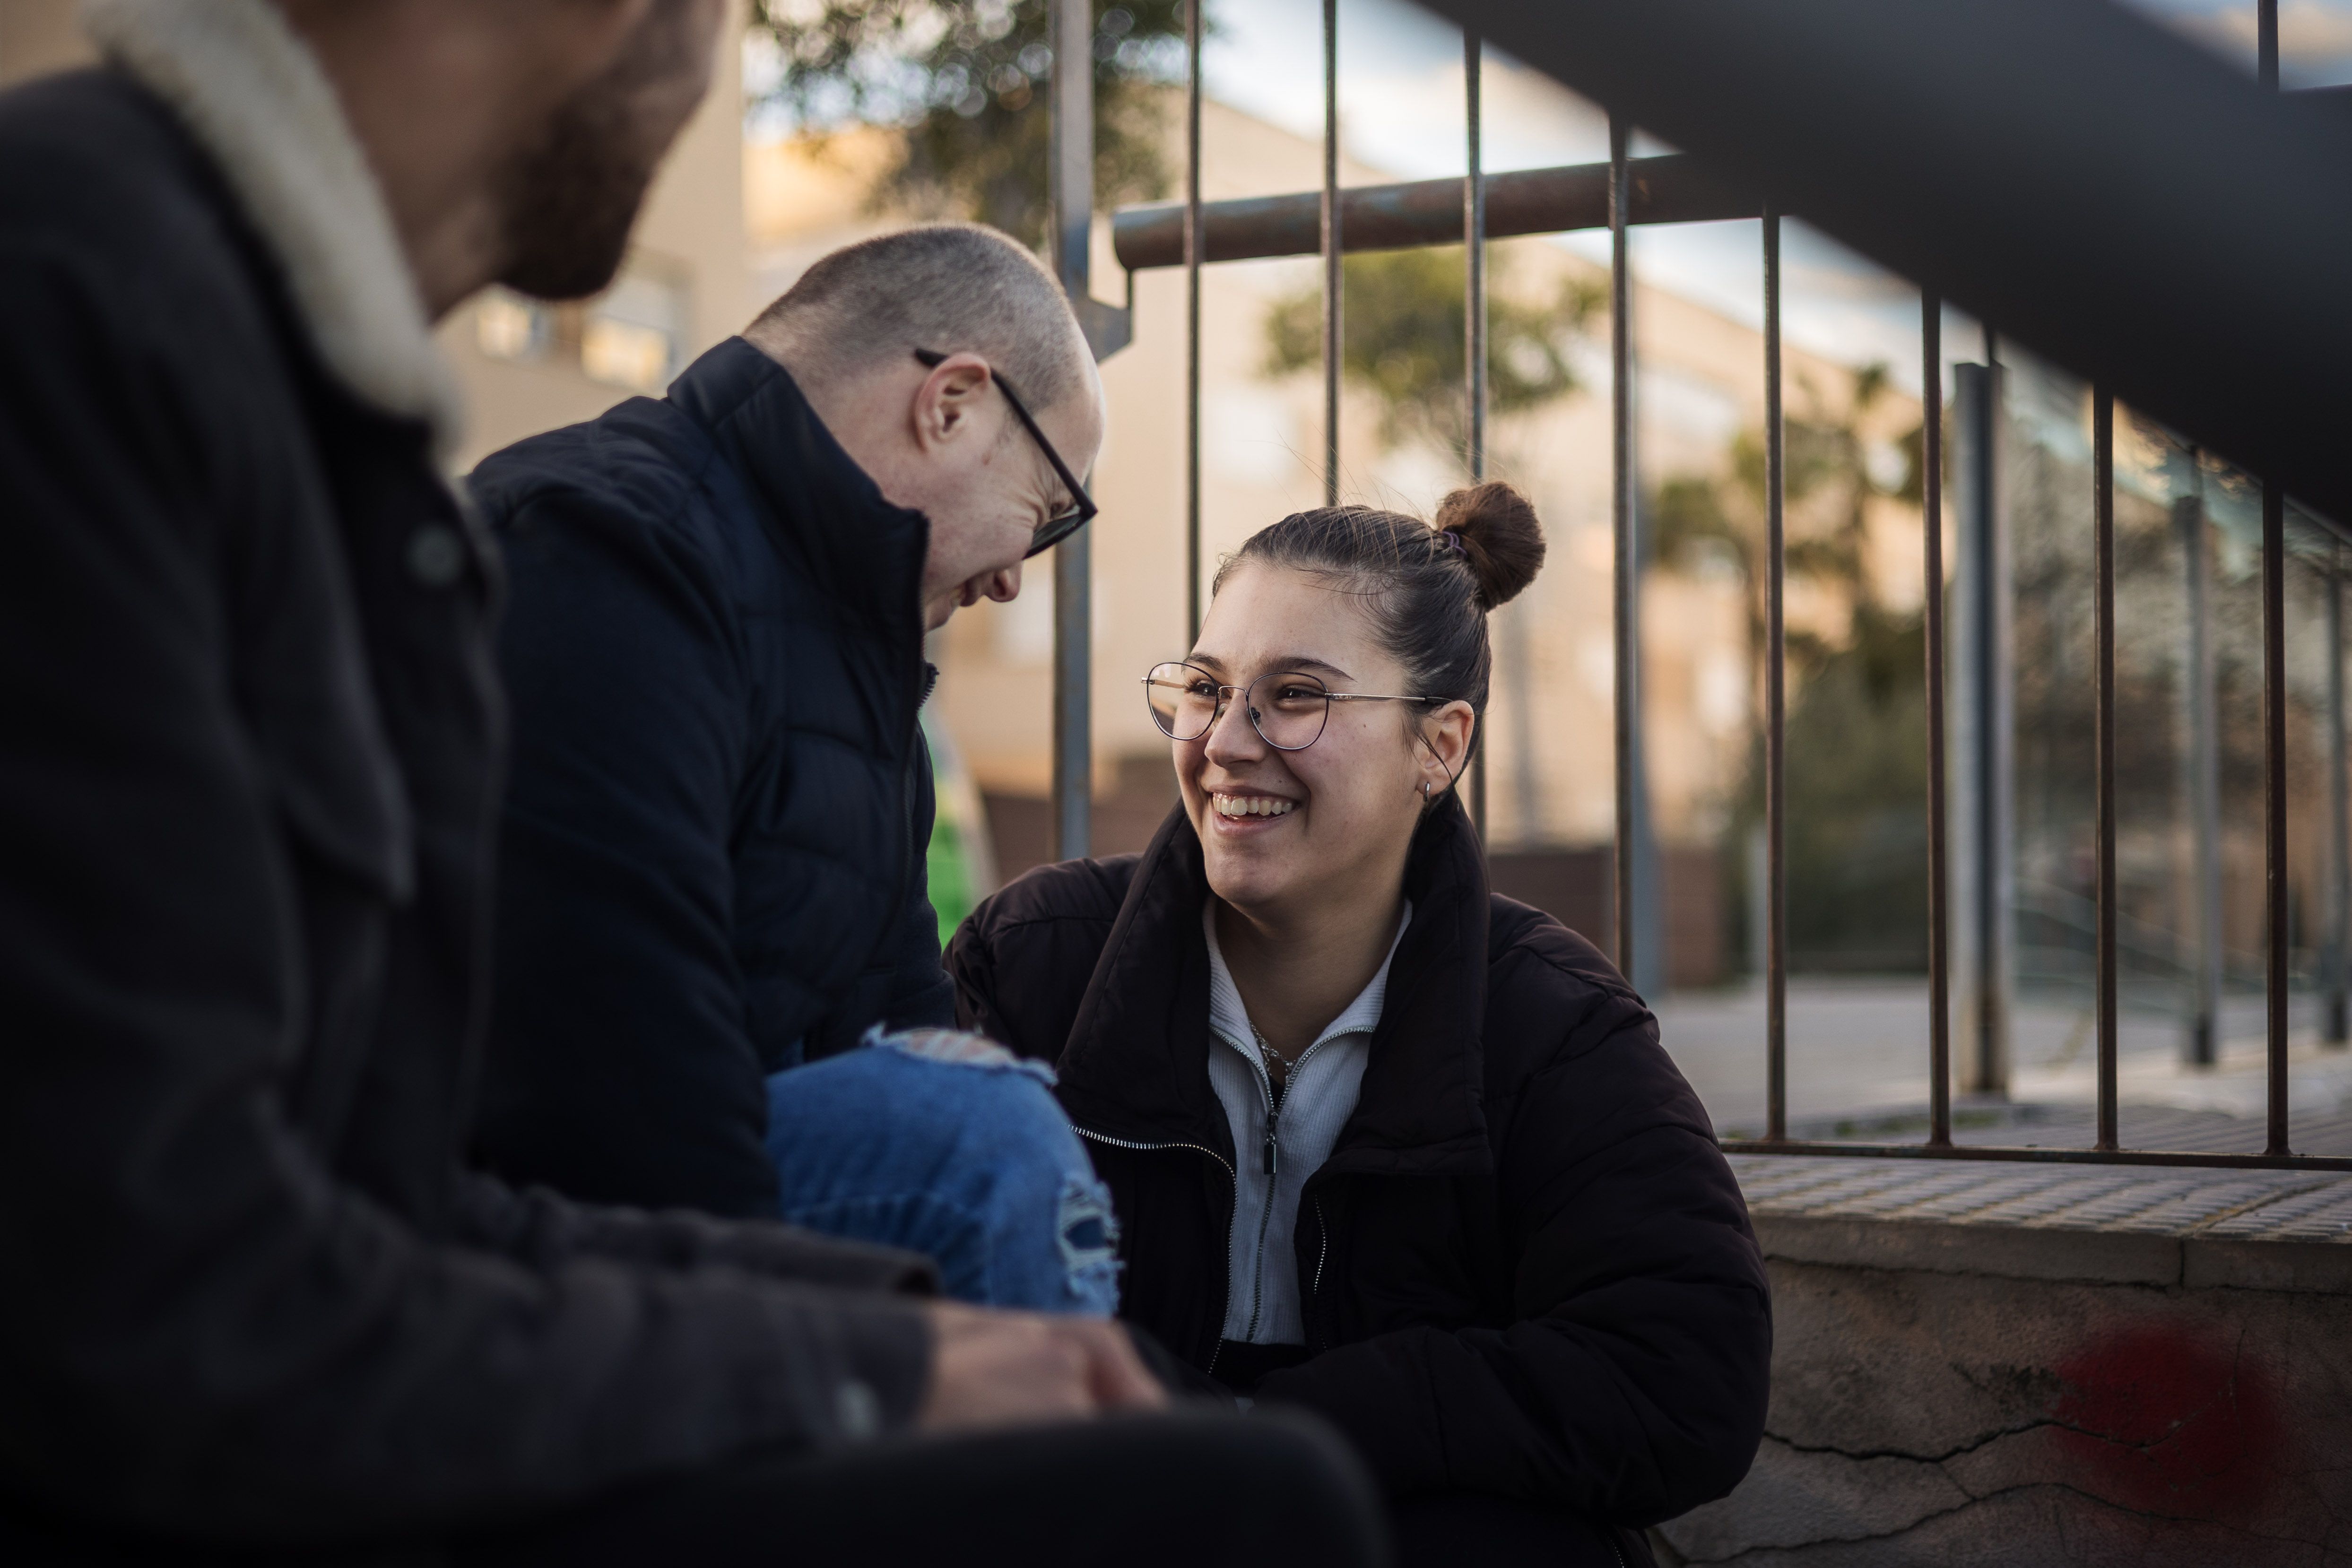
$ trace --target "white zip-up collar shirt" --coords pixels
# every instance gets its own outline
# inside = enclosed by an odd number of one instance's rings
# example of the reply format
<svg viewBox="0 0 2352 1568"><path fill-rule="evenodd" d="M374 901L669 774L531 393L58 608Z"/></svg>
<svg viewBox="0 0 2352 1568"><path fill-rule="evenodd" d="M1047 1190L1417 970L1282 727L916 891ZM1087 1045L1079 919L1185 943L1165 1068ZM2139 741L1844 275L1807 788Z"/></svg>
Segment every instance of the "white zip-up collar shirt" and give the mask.
<svg viewBox="0 0 2352 1568"><path fill-rule="evenodd" d="M1304 1344L1305 1333L1294 1241L1304 1186L1328 1158L1357 1103L1372 1032L1381 1014L1390 966L1412 912L1408 899L1388 954L1366 988L1293 1063L1277 1113L1271 1085L1246 1009L1219 948L1212 897L1202 915L1210 963L1211 1082L1227 1115L1236 1155L1234 1215L1229 1239L1230 1280L1223 1338L1247 1343Z"/></svg>

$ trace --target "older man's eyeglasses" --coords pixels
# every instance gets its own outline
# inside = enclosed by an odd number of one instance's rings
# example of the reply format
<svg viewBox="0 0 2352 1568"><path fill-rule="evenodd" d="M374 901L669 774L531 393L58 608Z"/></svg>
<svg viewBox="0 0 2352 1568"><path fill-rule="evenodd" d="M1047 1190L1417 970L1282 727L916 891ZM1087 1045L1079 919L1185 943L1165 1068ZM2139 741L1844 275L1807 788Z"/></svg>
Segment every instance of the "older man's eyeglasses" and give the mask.
<svg viewBox="0 0 2352 1568"><path fill-rule="evenodd" d="M1003 375L991 367L992 380L1074 501L1069 508L1048 518L1037 528L1024 559L1034 558L1066 538L1096 516L1098 508ZM949 356L934 350L917 349L914 357L927 368L937 369Z"/></svg>
<svg viewBox="0 0 2352 1568"><path fill-rule="evenodd" d="M1234 696L1240 696L1248 721L1270 747L1286 751L1304 750L1320 737L1333 702L1394 701L1428 705L1438 700L1423 696L1332 692L1316 676L1298 672L1269 673L1244 687L1220 684L1212 674L1188 664L1168 663L1154 666L1142 680L1154 724L1171 739L1183 743L1207 735Z"/></svg>

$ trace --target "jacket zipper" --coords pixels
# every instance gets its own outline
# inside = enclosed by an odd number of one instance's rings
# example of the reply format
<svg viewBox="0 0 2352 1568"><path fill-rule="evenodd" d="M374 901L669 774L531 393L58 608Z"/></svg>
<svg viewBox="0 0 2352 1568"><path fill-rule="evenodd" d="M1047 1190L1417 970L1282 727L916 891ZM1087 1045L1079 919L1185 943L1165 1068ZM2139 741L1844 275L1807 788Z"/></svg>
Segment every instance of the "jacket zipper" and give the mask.
<svg viewBox="0 0 2352 1568"><path fill-rule="evenodd" d="M1261 1059L1253 1063L1266 1103L1266 1118L1263 1154L1263 1172L1268 1180L1254 1250L1252 1306L1242 1337L1244 1343L1252 1342L1262 1314L1265 1274L1265 1244L1276 1199L1276 1181L1279 1162L1277 1132L1282 1097L1273 1089L1271 1076ZM1260 1036L1260 1051L1265 1049Z"/></svg>
<svg viewBox="0 0 2352 1568"><path fill-rule="evenodd" d="M1319 1194L1309 1190L1302 1194L1302 1203L1311 1207L1318 1233L1318 1248L1314 1269L1302 1300L1301 1315L1309 1354L1316 1354L1327 1348L1318 1329L1317 1304L1328 1260L1329 1237L1328 1222L1321 1206Z"/></svg>
<svg viewBox="0 0 2352 1568"><path fill-rule="evenodd" d="M1175 1149L1187 1149L1208 1155L1227 1176L1237 1202L1238 1180L1234 1167L1214 1150L1194 1143L1180 1142L1144 1143L1118 1137L1074 1124L1072 1130L1084 1139L1111 1146L1137 1152L1153 1152ZM1227 1267L1224 1299L1218 1314L1216 1335L1205 1374L1213 1377L1222 1350L1223 1320L1230 1311L1232 1289L1231 1270Z"/></svg>
<svg viewBox="0 0 2352 1568"><path fill-rule="evenodd" d="M1266 1127L1262 1147L1263 1173L1270 1177L1278 1175L1279 1160L1277 1133L1283 1098L1286 1098L1287 1087L1315 1053L1330 1040L1345 1036L1330 1036L1314 1042L1286 1069L1285 1093L1278 1098L1273 1091L1270 1075L1265 1069L1262 1054L1252 1054L1252 1065L1265 1096L1267 1113ZM1267 1049L1260 1037L1257 1044L1260 1052Z"/></svg>
<svg viewBox="0 0 2352 1568"><path fill-rule="evenodd" d="M1297 1073L1330 1037L1314 1041L1286 1070L1284 1092L1276 1094L1263 1057L1269 1048L1253 1027L1256 1052L1252 1057L1252 1065L1265 1102L1266 1119L1263 1150L1263 1173L1268 1179L1254 1254L1252 1310L1244 1331L1244 1342L1256 1332L1262 1309L1265 1263L1264 1249L1276 1200L1279 1162L1278 1130L1282 1103ZM1302 1303L1302 1318L1307 1303Z"/></svg>

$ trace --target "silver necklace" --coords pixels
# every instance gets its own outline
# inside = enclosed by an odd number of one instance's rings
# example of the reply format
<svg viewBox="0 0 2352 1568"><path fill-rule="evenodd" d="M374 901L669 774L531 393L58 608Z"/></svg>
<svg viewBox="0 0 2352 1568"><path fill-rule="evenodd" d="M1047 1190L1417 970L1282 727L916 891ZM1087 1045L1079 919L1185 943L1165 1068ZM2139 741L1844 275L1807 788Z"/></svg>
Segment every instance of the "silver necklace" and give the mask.
<svg viewBox="0 0 2352 1568"><path fill-rule="evenodd" d="M1290 1063L1269 1044L1263 1033L1253 1025L1252 1033L1268 1076L1277 1082L1286 1082Z"/></svg>

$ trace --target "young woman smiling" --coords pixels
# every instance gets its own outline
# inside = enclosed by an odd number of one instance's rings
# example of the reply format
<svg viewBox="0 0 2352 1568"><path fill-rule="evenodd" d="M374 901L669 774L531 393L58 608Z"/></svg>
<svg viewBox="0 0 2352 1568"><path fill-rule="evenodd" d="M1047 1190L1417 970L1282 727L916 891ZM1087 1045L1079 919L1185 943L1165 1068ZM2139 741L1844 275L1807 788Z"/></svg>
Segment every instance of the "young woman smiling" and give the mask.
<svg viewBox="0 0 2352 1568"><path fill-rule="evenodd" d="M1298 513L1255 535L1223 569L1196 647L1145 680L1154 719L1170 739L1182 800L1144 853L1041 867L981 906L950 953L966 1024L1058 1067L1061 1096L1114 1197L1125 1275L1122 1313L1234 1394L1318 1410L1349 1434L1391 1491L1403 1562L1645 1563L1638 1528L1727 1492L1747 1469L1762 1431L1769 1343L1769 1288L1740 1196L1701 1107L1661 1047L1651 1012L1596 948L1544 914L1489 892L1482 851L1452 788L1475 749L1491 669L1486 616L1530 581L1544 554L1533 509L1504 484L1448 496L1435 524L1360 507Z"/></svg>

